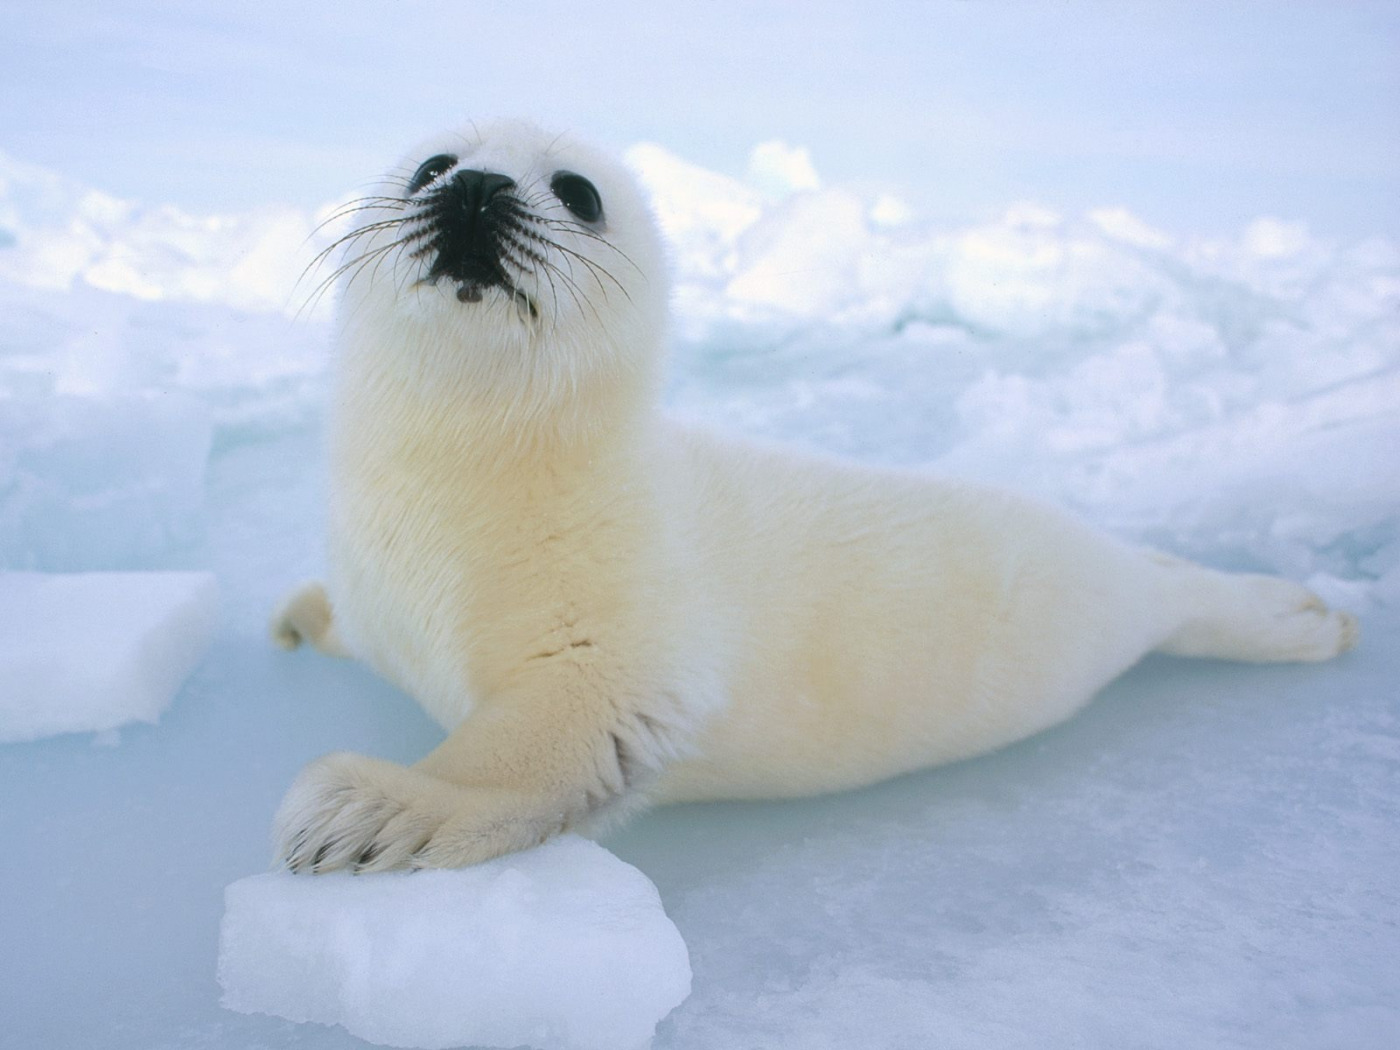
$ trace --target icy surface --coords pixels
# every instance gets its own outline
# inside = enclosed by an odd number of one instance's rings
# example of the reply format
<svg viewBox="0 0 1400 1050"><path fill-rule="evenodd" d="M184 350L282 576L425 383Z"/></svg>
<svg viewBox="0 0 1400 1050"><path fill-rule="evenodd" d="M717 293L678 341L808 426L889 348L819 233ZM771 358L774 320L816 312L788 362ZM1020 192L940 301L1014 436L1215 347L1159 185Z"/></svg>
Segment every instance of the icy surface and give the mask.
<svg viewBox="0 0 1400 1050"><path fill-rule="evenodd" d="M646 876L590 841L567 835L532 850L465 870L306 878L283 872L245 878L226 888L218 970L226 1008L338 1025L371 1042L400 1047L531 1046L546 1050L626 1050L647 1045L658 1021L688 996L692 977L685 945Z"/></svg>
<svg viewBox="0 0 1400 1050"><path fill-rule="evenodd" d="M42 570L100 570L159 564L175 552L196 547L202 537L204 477L212 436L206 407L192 396L147 394L100 396L91 386L86 396L26 396L18 391L0 409L0 568Z"/></svg>
<svg viewBox="0 0 1400 1050"><path fill-rule="evenodd" d="M218 593L213 574L199 572L89 573L53 574L0 571L0 742L27 741L59 733L108 731L134 722L156 722L207 650L218 621Z"/></svg>
<svg viewBox="0 0 1400 1050"><path fill-rule="evenodd" d="M674 247L678 287L670 407L717 425L883 462L977 475L1043 494L1118 532L1219 566L1287 573L1362 615L1360 650L1320 667L1249 667L1149 658L1068 725L995 755L832 798L782 804L682 807L647 815L605 845L651 877L691 951L695 991L657 1030L656 1050L1107 1046L1391 1048L1400 1025L1400 612L1400 254L1391 240L1329 240L1294 218L1263 217L1238 229L1166 232L1118 205L1073 214L1019 202L972 224L938 225L901 200L824 178L819 149L774 140L725 175L651 144L629 151ZM360 1046L342 1030L222 1011L213 970L222 888L266 860L269 816L300 765L327 750L353 749L408 762L440 738L412 702L353 664L270 649L265 615L288 584L321 572L326 325L278 254L251 250L254 215L199 216L136 203L80 204L91 190L27 168L4 203L0 327L0 565L28 568L211 568L220 578L228 620L159 728L133 727L110 749L71 736L0 748L0 890L25 906L0 908L0 1018L15 1045L159 1049ZM276 211L288 233L307 229L316 214Z"/></svg>

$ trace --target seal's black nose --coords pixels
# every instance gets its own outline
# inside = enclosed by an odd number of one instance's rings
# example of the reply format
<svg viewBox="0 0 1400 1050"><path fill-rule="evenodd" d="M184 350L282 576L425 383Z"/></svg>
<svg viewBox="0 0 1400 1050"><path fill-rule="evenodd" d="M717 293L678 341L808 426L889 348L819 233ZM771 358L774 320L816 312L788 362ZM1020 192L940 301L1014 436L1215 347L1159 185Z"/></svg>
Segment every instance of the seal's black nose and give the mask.
<svg viewBox="0 0 1400 1050"><path fill-rule="evenodd" d="M432 281L445 276L472 290L506 283L500 260L500 234L511 222L509 215L494 203L516 184L508 176L472 169L458 170L434 195L429 205L433 232L431 247L437 254L427 278ZM473 302L479 295L468 295Z"/></svg>
<svg viewBox="0 0 1400 1050"><path fill-rule="evenodd" d="M447 192L453 196L465 214L473 216L479 215L494 196L515 186L515 181L504 175L472 169L459 170L448 182Z"/></svg>

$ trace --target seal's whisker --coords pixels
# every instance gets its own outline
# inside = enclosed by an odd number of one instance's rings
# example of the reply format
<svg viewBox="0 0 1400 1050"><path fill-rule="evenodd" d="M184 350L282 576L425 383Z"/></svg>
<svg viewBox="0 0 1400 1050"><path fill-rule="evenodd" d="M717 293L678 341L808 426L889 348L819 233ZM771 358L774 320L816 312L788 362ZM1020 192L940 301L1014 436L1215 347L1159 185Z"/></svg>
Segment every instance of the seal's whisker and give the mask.
<svg viewBox="0 0 1400 1050"><path fill-rule="evenodd" d="M297 288L307 275L317 269L320 265L330 254L343 245L351 242L358 238L374 231L377 227L372 226L360 227L338 238L330 244L320 250L307 264L302 270L293 286L292 294L295 294ZM402 219L384 223L383 228L389 228L403 221Z"/></svg>
<svg viewBox="0 0 1400 1050"><path fill-rule="evenodd" d="M398 208L409 205L413 202L408 198L400 196L377 195L365 195L347 200L336 207L336 214L358 205L393 207Z"/></svg>
<svg viewBox="0 0 1400 1050"><path fill-rule="evenodd" d="M580 298L582 292L572 280L545 257L536 254L527 257L532 259L545 269L547 275L557 274L565 284L566 291L568 291L575 304L581 311L587 301L586 297ZM557 307L558 299L552 276L550 276L551 289L554 295L556 318L558 313Z"/></svg>
<svg viewBox="0 0 1400 1050"><path fill-rule="evenodd" d="M557 331L559 322L558 293L557 286L547 263L535 267L534 276L537 285L539 280L538 275L541 269L550 287L551 295L551 306L550 329L551 336Z"/></svg>
<svg viewBox="0 0 1400 1050"><path fill-rule="evenodd" d="M397 185L406 189L411 183L414 169L404 165L400 165L396 168L386 173L380 181Z"/></svg>
<svg viewBox="0 0 1400 1050"><path fill-rule="evenodd" d="M594 241L606 247L620 256L627 262L645 279L645 273L639 265L628 255L603 235L576 222L540 217L541 223L556 231L569 231Z"/></svg>
<svg viewBox="0 0 1400 1050"><path fill-rule="evenodd" d="M363 225L338 238L325 247L312 262L318 262L336 249L363 236L386 229L391 229L410 221L412 217L402 217Z"/></svg>
<svg viewBox="0 0 1400 1050"><path fill-rule="evenodd" d="M309 312L331 286L343 275L358 264L364 263L371 258L379 257L404 243L402 239L375 248L343 263L313 289L304 305L298 312L299 317L303 311ZM347 290L350 282L346 283Z"/></svg>
<svg viewBox="0 0 1400 1050"><path fill-rule="evenodd" d="M602 281L598 280L599 274L605 276L631 301L631 297L627 290L615 276L598 262L568 247L536 230L528 228L520 228L516 231L521 235L578 260L589 267L605 296L607 291L602 288ZM552 225L543 220L539 223L547 228Z"/></svg>
<svg viewBox="0 0 1400 1050"><path fill-rule="evenodd" d="M519 231L503 231L502 240L514 247L527 257L541 262L545 261L546 257L530 246L517 240L512 234Z"/></svg>
<svg viewBox="0 0 1400 1050"><path fill-rule="evenodd" d="M526 234L533 239L565 256L569 262L571 272L574 259L588 267L602 294L606 297L607 291L599 275L605 276L614 283L628 300L632 302L631 296L626 289L605 267L584 255L567 247L553 239L534 232Z"/></svg>
<svg viewBox="0 0 1400 1050"><path fill-rule="evenodd" d="M371 263L379 261L390 251L399 246L397 241L390 244L381 246L362 255L356 261L358 265L346 281L344 288L347 293L355 281Z"/></svg>
<svg viewBox="0 0 1400 1050"><path fill-rule="evenodd" d="M339 238L323 249L308 263L293 285L293 295L307 275L316 269L330 254L343 245L347 245L364 236L385 229L392 229L412 220L411 216L365 225ZM413 240L421 236L421 231L411 231L408 239Z"/></svg>
<svg viewBox="0 0 1400 1050"><path fill-rule="evenodd" d="M606 288L598 277L600 273L611 281L631 304L633 301L630 294L622 284L613 274L600 264L584 255L566 247L556 241L551 243L554 248L567 256L580 261L590 269L603 295L606 296L607 292Z"/></svg>
<svg viewBox="0 0 1400 1050"><path fill-rule="evenodd" d="M376 278L380 267L385 259L390 257L389 250L411 243L422 236L421 231L417 234L411 233L387 246L385 252L379 254L370 273L370 282L372 285Z"/></svg>
<svg viewBox="0 0 1400 1050"><path fill-rule="evenodd" d="M592 269L601 270L595 262L565 247L536 228L548 228L549 224L536 210L546 201L542 194L536 194L526 197L516 197L506 202L503 210L517 221L508 232L505 239L518 250L544 267L553 285L553 275L557 274L577 306L582 311L586 305L596 320L598 316L596 309L577 281L536 249L522 243L520 238L534 242L547 251L554 250L566 257L577 258ZM606 293L595 271L594 278L606 297ZM557 289L555 295L556 317L557 324ZM606 275L617 283L611 274Z"/></svg>
<svg viewBox="0 0 1400 1050"><path fill-rule="evenodd" d="M506 286L507 291L517 294L523 294L511 276L505 269L505 264L508 263L521 273L529 272L530 268L526 263L512 254L509 248L501 247L497 268Z"/></svg>
<svg viewBox="0 0 1400 1050"><path fill-rule="evenodd" d="M599 233L576 222L559 220L536 214L525 216L552 232L567 232L586 238L602 245L621 257L645 280L645 271L625 252Z"/></svg>
<svg viewBox="0 0 1400 1050"><path fill-rule="evenodd" d="M550 262L546 262L546 266L550 268L564 283L566 288L574 299L577 305L581 298L580 310L585 304L597 323L602 324L596 308L587 296L570 275L556 265Z"/></svg>
<svg viewBox="0 0 1400 1050"><path fill-rule="evenodd" d="M529 257L531 261L530 275L536 287L541 287L540 275L542 271L550 289L551 295L550 330L552 335L557 329L559 319L558 298L558 290L547 259L532 253Z"/></svg>
<svg viewBox="0 0 1400 1050"><path fill-rule="evenodd" d="M357 212L373 210L401 209L411 202L398 198L385 197L381 198L356 198L339 206L313 228L312 234L318 232L326 226Z"/></svg>

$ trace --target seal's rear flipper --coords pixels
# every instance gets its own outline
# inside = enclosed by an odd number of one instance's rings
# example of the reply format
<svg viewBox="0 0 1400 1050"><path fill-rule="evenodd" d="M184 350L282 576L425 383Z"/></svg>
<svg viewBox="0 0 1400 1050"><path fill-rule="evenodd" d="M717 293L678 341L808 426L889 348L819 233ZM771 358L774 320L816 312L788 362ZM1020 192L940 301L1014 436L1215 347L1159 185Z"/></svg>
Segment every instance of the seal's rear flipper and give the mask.
<svg viewBox="0 0 1400 1050"><path fill-rule="evenodd" d="M1183 612L1183 623L1159 649L1163 652L1190 657L1209 657L1254 662L1324 661L1354 647L1360 637L1357 621L1351 614L1330 609L1318 596L1293 581L1261 575L1223 573L1173 559L1163 559L1172 577Z"/></svg>

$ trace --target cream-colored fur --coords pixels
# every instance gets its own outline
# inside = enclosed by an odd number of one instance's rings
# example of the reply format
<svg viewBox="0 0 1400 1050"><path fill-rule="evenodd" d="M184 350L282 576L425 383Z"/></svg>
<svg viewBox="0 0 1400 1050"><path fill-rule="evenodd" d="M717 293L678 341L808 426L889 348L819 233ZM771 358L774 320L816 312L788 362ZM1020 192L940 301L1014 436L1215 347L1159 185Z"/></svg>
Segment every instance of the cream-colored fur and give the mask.
<svg viewBox="0 0 1400 1050"><path fill-rule="evenodd" d="M515 122L452 135L414 151L403 170L438 152L461 154L463 164L511 176L550 234L547 261L515 276L539 312L533 317L501 289L461 303L450 286L417 283L430 262L393 243L398 206L371 207L347 257L378 268L348 280L340 301L338 383L332 418L330 580L295 592L273 619L277 640L360 657L415 696L450 733L444 743L412 768L346 753L312 762L293 785L277 817L278 854L297 871L467 865L658 801L802 795L840 789L990 750L1064 720L1149 650L1249 660L1324 660L1354 643L1355 623L1292 582L1215 572L1104 537L1061 513L1009 493L908 473L879 470L731 441L669 422L656 408L668 290L659 238L634 183L613 161ZM591 178L604 201L601 227L576 223L548 190L551 173L563 169Z"/></svg>

